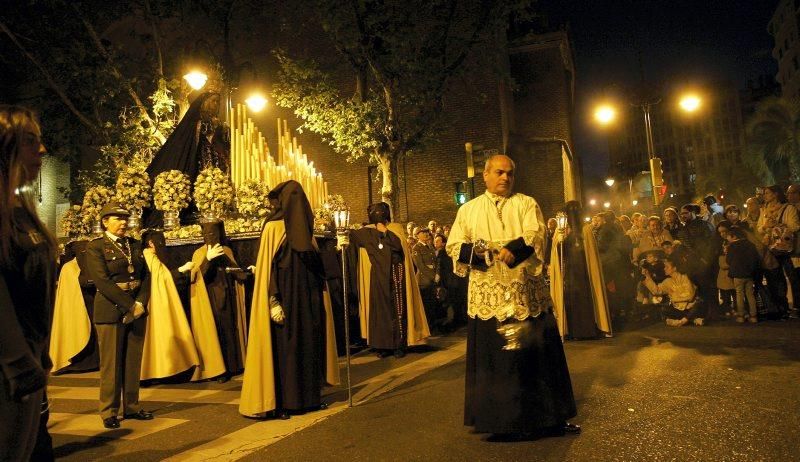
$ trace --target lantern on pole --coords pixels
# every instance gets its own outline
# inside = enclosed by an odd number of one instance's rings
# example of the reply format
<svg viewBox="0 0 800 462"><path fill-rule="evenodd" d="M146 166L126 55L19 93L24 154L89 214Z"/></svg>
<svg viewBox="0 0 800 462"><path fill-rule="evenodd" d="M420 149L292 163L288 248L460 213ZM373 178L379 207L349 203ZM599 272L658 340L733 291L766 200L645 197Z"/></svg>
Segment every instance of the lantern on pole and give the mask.
<svg viewBox="0 0 800 462"><path fill-rule="evenodd" d="M337 234L337 247L341 250L343 295L345 340L346 362L346 379L349 407L353 406L351 382L351 367L350 344L349 319L348 292L348 284L347 247L349 244L349 227L350 213L349 208L345 205L340 205L332 210L333 218Z"/></svg>

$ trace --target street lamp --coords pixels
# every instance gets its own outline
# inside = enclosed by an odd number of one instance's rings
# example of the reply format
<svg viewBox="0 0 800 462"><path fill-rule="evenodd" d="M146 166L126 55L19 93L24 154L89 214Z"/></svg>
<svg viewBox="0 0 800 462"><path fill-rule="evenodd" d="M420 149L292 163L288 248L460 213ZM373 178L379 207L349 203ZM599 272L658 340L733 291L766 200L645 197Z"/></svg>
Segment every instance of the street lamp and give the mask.
<svg viewBox="0 0 800 462"><path fill-rule="evenodd" d="M589 203L591 206L595 206L597 203L596 199L590 199Z"/></svg>
<svg viewBox="0 0 800 462"><path fill-rule="evenodd" d="M611 123L615 120L616 116L616 109L612 105L608 104L604 104L597 107L594 114L595 120L602 125L607 125Z"/></svg>
<svg viewBox="0 0 800 462"><path fill-rule="evenodd" d="M679 105L683 111L691 113L699 109L701 102L700 97L695 94L685 94L680 100Z"/></svg>
<svg viewBox="0 0 800 462"><path fill-rule="evenodd" d="M615 185L615 180L612 178L608 178L605 180L605 184L610 187L613 187L614 183Z"/></svg>
<svg viewBox="0 0 800 462"><path fill-rule="evenodd" d="M609 208L611 207L611 203L607 201L603 203L604 208L608 209Z"/></svg>
<svg viewBox="0 0 800 462"><path fill-rule="evenodd" d="M267 100L261 93L255 93L248 97L245 101L249 109L254 112L259 112L265 108L267 104Z"/></svg>
<svg viewBox="0 0 800 462"><path fill-rule="evenodd" d="M635 200L635 198L632 202L632 204L634 207L638 205L638 200Z"/></svg>
<svg viewBox="0 0 800 462"><path fill-rule="evenodd" d="M191 88L195 90L199 90L203 88L208 80L208 75L198 70L193 70L183 76L184 80L188 83Z"/></svg>

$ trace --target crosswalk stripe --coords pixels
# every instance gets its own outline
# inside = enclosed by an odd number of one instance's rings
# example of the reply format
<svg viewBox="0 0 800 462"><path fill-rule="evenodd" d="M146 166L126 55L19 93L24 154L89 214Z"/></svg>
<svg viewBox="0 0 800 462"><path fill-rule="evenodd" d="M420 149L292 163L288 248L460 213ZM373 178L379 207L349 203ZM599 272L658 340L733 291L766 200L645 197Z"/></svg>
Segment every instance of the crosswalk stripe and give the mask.
<svg viewBox="0 0 800 462"><path fill-rule="evenodd" d="M239 405L240 391L179 389L169 388L148 388L140 390L140 401L150 401L184 403L222 404ZM47 387L49 398L76 400L99 400L99 387L68 387L51 385Z"/></svg>
<svg viewBox="0 0 800 462"><path fill-rule="evenodd" d="M51 434L59 434L92 437L104 437L116 439L135 440L184 423L189 420L169 418L158 418L150 421L126 420L123 427L112 430L103 429L100 417L96 414L76 414L51 412L49 418L48 429Z"/></svg>
<svg viewBox="0 0 800 462"><path fill-rule="evenodd" d="M256 423L218 438L207 443L169 457L165 461L235 461L264 448L296 432L320 422L349 408L345 402L336 402L327 409L293 417L288 420L271 420ZM354 388L363 387L353 397L354 404L360 404L380 396L436 368L464 356L466 349L466 341L462 340L453 344L446 349L426 356L396 369L391 370L355 385Z"/></svg>

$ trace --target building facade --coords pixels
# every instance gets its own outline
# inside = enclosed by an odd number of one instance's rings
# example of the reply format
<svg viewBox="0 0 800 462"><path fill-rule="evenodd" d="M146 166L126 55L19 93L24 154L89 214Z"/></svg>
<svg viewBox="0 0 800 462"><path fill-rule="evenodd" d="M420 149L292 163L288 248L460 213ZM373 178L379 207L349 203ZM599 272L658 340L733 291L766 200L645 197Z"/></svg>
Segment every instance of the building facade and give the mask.
<svg viewBox="0 0 800 462"><path fill-rule="evenodd" d="M795 99L800 98L800 41L798 41L798 33L800 21L800 0L780 0L768 25L768 31L775 41L772 54L778 65L778 72L775 78L782 88L782 96Z"/></svg>
<svg viewBox="0 0 800 462"><path fill-rule="evenodd" d="M458 209L455 197L456 189L463 188L477 196L486 189L482 179L483 159L494 153L507 153L515 160L517 167L516 190L536 198L546 216L553 216L567 200L580 198L580 163L571 148L575 74L569 37L564 30L545 34L532 34L508 44L508 80L487 69L462 77L449 88L443 113L447 127L434 143L423 151L413 153L399 163L399 209L394 211L396 221L428 222L431 218L443 223L453 222ZM376 169L365 160L347 164L343 156L332 152L316 134L305 132L296 136L329 183L329 192L342 195L351 209L353 222L365 221L368 203L380 201L381 181ZM466 143L473 145L475 164L475 178L467 179ZM288 111L278 110L296 126L300 124Z"/></svg>
<svg viewBox="0 0 800 462"><path fill-rule="evenodd" d="M651 122L656 156L662 160L664 182L667 186L665 199L673 198L677 201L716 191L709 190L710 177L730 166L741 165L741 158L745 143L743 117L739 94L734 84L723 82L707 86L702 112L690 115L682 113L672 101L665 100L651 107ZM627 180L635 179L631 187L633 198L642 201L650 197L649 181L635 181L642 177L641 172L649 171L643 111L637 106L629 106L621 115L622 123L609 136L610 165L612 175L622 180L627 187ZM668 90L665 94L676 93Z"/></svg>

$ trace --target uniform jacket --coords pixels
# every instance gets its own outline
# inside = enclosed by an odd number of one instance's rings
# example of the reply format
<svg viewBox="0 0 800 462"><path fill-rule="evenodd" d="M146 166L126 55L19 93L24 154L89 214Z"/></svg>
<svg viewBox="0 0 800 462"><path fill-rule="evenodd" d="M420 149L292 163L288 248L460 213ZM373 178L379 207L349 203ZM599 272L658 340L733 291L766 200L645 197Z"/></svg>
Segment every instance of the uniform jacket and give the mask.
<svg viewBox="0 0 800 462"><path fill-rule="evenodd" d="M435 251L433 247L418 242L412 249L412 259L417 269L417 277L420 288L424 288L431 287L434 283L436 272L436 268L437 264Z"/></svg>
<svg viewBox="0 0 800 462"><path fill-rule="evenodd" d="M89 276L94 282L97 288L97 292L94 303L94 324L107 324L120 322L124 314L131 310L135 302L139 301L146 307L148 303L150 294L150 276L142 252L142 247L140 242L129 237L121 238L117 241L124 248L123 239L127 240L130 246L134 271L132 275L128 271L128 262L124 254L111 240L107 235L91 241L87 246L87 267ZM135 280L141 281L141 286L133 291L125 291L116 284Z"/></svg>

